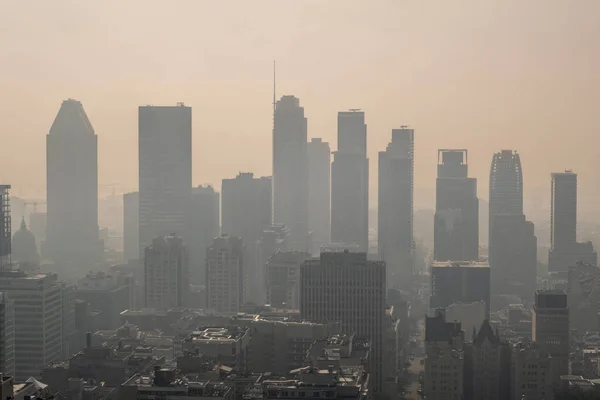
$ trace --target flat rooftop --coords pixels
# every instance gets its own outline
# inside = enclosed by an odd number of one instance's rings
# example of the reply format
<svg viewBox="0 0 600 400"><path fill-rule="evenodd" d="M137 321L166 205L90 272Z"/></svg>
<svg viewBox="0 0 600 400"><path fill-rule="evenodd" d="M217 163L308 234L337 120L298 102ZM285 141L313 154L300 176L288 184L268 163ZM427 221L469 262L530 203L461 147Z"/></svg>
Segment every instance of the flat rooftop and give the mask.
<svg viewBox="0 0 600 400"><path fill-rule="evenodd" d="M490 268L489 263L482 261L434 261L430 264L432 268L440 268L445 267L452 268Z"/></svg>
<svg viewBox="0 0 600 400"><path fill-rule="evenodd" d="M231 342L236 341L246 334L246 329L242 329L235 327L206 327L192 332L185 341L203 342L208 343Z"/></svg>

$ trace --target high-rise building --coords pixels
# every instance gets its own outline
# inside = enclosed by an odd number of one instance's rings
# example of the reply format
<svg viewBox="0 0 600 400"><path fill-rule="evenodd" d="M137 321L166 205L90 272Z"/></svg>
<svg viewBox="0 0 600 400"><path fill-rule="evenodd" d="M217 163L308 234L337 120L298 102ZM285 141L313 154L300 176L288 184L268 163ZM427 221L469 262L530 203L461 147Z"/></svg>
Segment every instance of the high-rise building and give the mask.
<svg viewBox="0 0 600 400"><path fill-rule="evenodd" d="M308 150L309 170L309 231L311 232L312 248L313 253L318 252L321 246L331 243L331 152L329 143L323 142L321 138L313 138L307 145Z"/></svg>
<svg viewBox="0 0 600 400"><path fill-rule="evenodd" d="M290 231L290 245L292 249L305 252L308 248L308 198L309 194L308 185L307 126L307 121L304 115L304 108L300 106L299 98L290 95L281 97L275 107L273 137L273 196L274 222L286 225Z"/></svg>
<svg viewBox="0 0 600 400"><path fill-rule="evenodd" d="M124 261L133 260L138 260L140 256L139 219L139 193L138 191L123 194L123 235Z"/></svg>
<svg viewBox="0 0 600 400"><path fill-rule="evenodd" d="M207 249L206 268L206 309L213 310L219 312L237 313L244 302L244 248L242 239L238 237L233 237L224 235L213 240L213 244Z"/></svg>
<svg viewBox="0 0 600 400"><path fill-rule="evenodd" d="M357 110L352 110L338 113L338 148L334 155L331 172L331 240L336 243L357 244L360 252L367 252L369 235L368 216L369 161L367 157L367 129L364 112Z"/></svg>
<svg viewBox="0 0 600 400"><path fill-rule="evenodd" d="M103 256L103 244L99 237L98 218L98 160L97 137L81 103L72 99L63 102L46 138L47 154L47 231L43 255L56 263L67 264L76 263L88 265L101 261Z"/></svg>
<svg viewBox="0 0 600 400"><path fill-rule="evenodd" d="M15 369L15 324L14 303L9 298L8 293L4 292L0 292L0 371L7 376L14 377Z"/></svg>
<svg viewBox="0 0 600 400"><path fill-rule="evenodd" d="M271 177L254 178L253 173L241 173L235 178L222 180L222 233L235 237L242 237L245 252L244 259L244 301L262 305L264 301L264 268L259 268L257 263L258 253L258 244L264 230L272 224L272 213L271 200L272 194Z"/></svg>
<svg viewBox="0 0 600 400"><path fill-rule="evenodd" d="M494 272L492 276L492 288L494 293L501 294L515 294L530 302L536 283L537 253L537 239L535 235L533 223L527 221L523 212L523 173L519 154L510 150L504 150L494 154L490 170L490 195L489 230L489 259L490 265Z"/></svg>
<svg viewBox="0 0 600 400"><path fill-rule="evenodd" d="M414 263L413 258L413 199L414 177L414 130L406 127L392 130L392 140L388 145L385 151L379 152L378 243L380 256L386 263L388 270L388 283L394 286L406 288L411 288Z"/></svg>
<svg viewBox="0 0 600 400"><path fill-rule="evenodd" d="M535 294L535 300L532 318L532 339L536 343L546 352L551 356L554 366L553 371L554 377L553 381L558 381L560 376L569 374L569 310L567 302L567 296L564 292L554 290L550 291L538 290Z"/></svg>
<svg viewBox="0 0 600 400"><path fill-rule="evenodd" d="M488 264L483 262L433 262L431 265L431 292L430 307L434 309L441 308L445 308L455 303L469 303L483 301L486 305L486 318L489 318L490 312L490 268Z"/></svg>
<svg viewBox="0 0 600 400"><path fill-rule="evenodd" d="M464 398L464 367L465 363L463 346L464 340L464 334L459 321L446 322L445 314L441 311L434 317L426 317L425 324L425 348L424 371L424 391L428 399L439 400L455 399L459 400Z"/></svg>
<svg viewBox="0 0 600 400"><path fill-rule="evenodd" d="M340 321L342 333L354 334L358 337L370 340L373 345L370 358L373 387L377 393L382 387L383 339L386 287L386 270L385 263L380 261L367 261L367 253L335 252L321 252L320 259L304 261L300 269L300 313L303 320L318 322Z"/></svg>
<svg viewBox="0 0 600 400"><path fill-rule="evenodd" d="M220 195L211 185L199 186L192 189L189 236L187 242L189 246L190 256L190 281L194 284L205 284L205 271L206 249L211 245L214 238L220 236Z"/></svg>
<svg viewBox="0 0 600 400"><path fill-rule="evenodd" d="M60 360L62 356L63 332L62 284L57 281L57 274L44 274L28 275L22 271L2 271L0 275L0 291L8 293L9 298L14 302L15 320L15 380L23 382L30 377L40 377L41 370L49 363Z"/></svg>
<svg viewBox="0 0 600 400"><path fill-rule="evenodd" d="M479 204L477 196L477 179L468 177L468 165L467 150L438 150L438 176L436 182L436 209L434 221L434 259L440 261L478 261L478 239L479 233L478 222Z"/></svg>
<svg viewBox="0 0 600 400"><path fill-rule="evenodd" d="M569 267L568 274L567 287L566 291L570 313L570 328L581 332L594 332L600 329L598 314L600 310L600 268L589 263L579 262L574 266Z"/></svg>
<svg viewBox="0 0 600 400"><path fill-rule="evenodd" d="M151 244L154 238L163 236L176 235L185 238L192 187L192 109L180 103L175 106L139 106L139 225L140 251Z"/></svg>
<svg viewBox="0 0 600 400"><path fill-rule="evenodd" d="M267 293L266 303L275 308L299 309L299 290L300 268L303 262L310 258L310 254L305 252L287 251L278 251L270 257L266 264L266 275L267 285L266 295Z"/></svg>
<svg viewBox="0 0 600 400"><path fill-rule="evenodd" d="M570 266L574 266L579 261L589 263L593 265L597 265L597 254L591 242L577 242L576 238L577 222L577 175L571 171L566 171L563 173L552 173L551 196L551 247L549 251L549 255L548 268L549 272L567 271Z"/></svg>
<svg viewBox="0 0 600 400"><path fill-rule="evenodd" d="M11 224L11 212L9 191L11 186L9 185L0 185L0 271L10 267L11 261L11 233L12 229Z"/></svg>
<svg viewBox="0 0 600 400"><path fill-rule="evenodd" d="M145 289L145 307L160 310L167 310L173 307L179 307L187 305L189 290L189 267L188 250L181 237L175 236L162 236L154 239L151 245L146 247L144 261Z"/></svg>

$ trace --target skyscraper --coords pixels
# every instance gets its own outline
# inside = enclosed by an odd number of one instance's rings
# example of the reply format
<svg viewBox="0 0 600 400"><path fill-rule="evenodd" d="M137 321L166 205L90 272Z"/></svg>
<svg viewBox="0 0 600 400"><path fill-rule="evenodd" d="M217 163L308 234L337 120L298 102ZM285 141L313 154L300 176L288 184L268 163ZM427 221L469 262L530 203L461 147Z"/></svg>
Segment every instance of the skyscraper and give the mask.
<svg viewBox="0 0 600 400"><path fill-rule="evenodd" d="M273 196L274 222L286 225L290 231L290 247L295 250L306 251L308 247L308 168L307 145L307 121L304 115L304 108L300 106L299 99L293 96L284 96L276 103L274 118L273 141Z"/></svg>
<svg viewBox="0 0 600 400"><path fill-rule="evenodd" d="M321 246L331 243L331 207L330 203L331 197L331 153L329 143L323 141L319 138L313 138L308 144L309 176L309 231L311 232L312 246L313 253L318 252Z"/></svg>
<svg viewBox="0 0 600 400"><path fill-rule="evenodd" d="M144 261L145 291L145 307L160 310L167 310L173 307L179 307L187 305L189 290L189 280L188 251L181 237L173 236L162 236L154 239L151 245L146 247Z"/></svg>
<svg viewBox="0 0 600 400"><path fill-rule="evenodd" d="M537 344L552 357L555 366L551 371L554 376L554 383L558 380L561 375L567 375L569 372L569 355L570 351L569 334L569 309L567 303L567 295L561 291L540 291L535 292L535 300L532 318L532 339Z"/></svg>
<svg viewBox="0 0 600 400"><path fill-rule="evenodd" d="M211 185L206 186L199 186L192 189L192 195L190 215L190 227L187 242L189 247L190 257L190 277L191 283L198 284L205 284L205 274L206 249L211 245L214 238L220 236L220 195Z"/></svg>
<svg viewBox="0 0 600 400"><path fill-rule="evenodd" d="M578 261L589 263L593 265L597 265L597 254L591 242L585 242L581 243L576 241L577 217L577 175L571 171L566 171L563 173L553 173L551 187L551 247L549 253L549 261L548 268L549 272L567 271L570 266L575 266Z"/></svg>
<svg viewBox="0 0 600 400"><path fill-rule="evenodd" d="M383 342L383 322L385 314L386 278L385 262L367 261L367 253L343 252L322 252L319 259L305 261L300 268L300 313L303 320L318 322L340 321L342 333L352 333L361 338L368 338L372 345L370 358L373 386L376 392L380 391L382 386Z"/></svg>
<svg viewBox="0 0 600 400"><path fill-rule="evenodd" d="M139 192L132 192L123 194L123 237L124 261L133 260L138 260L140 252L139 227Z"/></svg>
<svg viewBox="0 0 600 400"><path fill-rule="evenodd" d="M378 241L380 255L386 263L388 270L388 280L391 285L400 287L409 288L412 282L413 264L413 198L414 176L414 130L406 127L392 130L392 140L388 145L386 151L379 152Z"/></svg>
<svg viewBox="0 0 600 400"><path fill-rule="evenodd" d="M369 162L367 156L367 147L366 142L367 129L364 112L357 110L352 110L338 113L338 149L334 154L332 167L331 208L331 240L336 243L355 244L359 246L359 251L364 252L368 251L368 210Z"/></svg>
<svg viewBox="0 0 600 400"><path fill-rule="evenodd" d="M0 292L0 371L10 377L14 377L15 369L15 322L14 303L9 298L8 293L4 292Z"/></svg>
<svg viewBox="0 0 600 400"><path fill-rule="evenodd" d="M244 244L244 283L245 301L257 304L264 304L264 285L265 279L264 266L258 267L258 244L264 230L272 224L272 215L271 200L272 194L270 177L254 178L253 173L240 173L235 179L223 179L222 186L222 233L235 237L241 237Z"/></svg>
<svg viewBox="0 0 600 400"><path fill-rule="evenodd" d="M192 164L191 157L192 135L192 109L180 103L175 106L139 106L139 226L140 250L151 244L155 237L166 236L174 234L185 238L192 187Z"/></svg>
<svg viewBox="0 0 600 400"><path fill-rule="evenodd" d="M1 271L10 266L11 258L10 259L11 251L11 217L10 198L9 193L10 185L0 185L0 271Z"/></svg>
<svg viewBox="0 0 600 400"><path fill-rule="evenodd" d="M479 204L477 196L477 179L468 177L468 167L467 150L462 149L458 150L438 150L438 176L436 182L436 211L434 221L434 259L440 261L478 261L478 222Z"/></svg>
<svg viewBox="0 0 600 400"><path fill-rule="evenodd" d="M69 99L63 102L46 138L47 154L47 228L44 256L58 263L77 263L92 264L102 260L103 252L103 242L99 239L98 218L98 186L97 137L81 103L77 100Z"/></svg>
<svg viewBox="0 0 600 400"><path fill-rule="evenodd" d="M222 312L237 313L244 302L244 288L243 284L244 270L244 253L243 242L241 238L224 235L213 240L213 244L207 249L206 271L206 309Z"/></svg>
<svg viewBox="0 0 600 400"><path fill-rule="evenodd" d="M519 154L510 150L503 150L493 155L490 171L490 181L489 246L489 262L493 271L492 278L492 289L495 294L515 294L526 300L531 300L536 283L537 253L537 240L535 236L533 223L527 221L523 212L523 173Z"/></svg>

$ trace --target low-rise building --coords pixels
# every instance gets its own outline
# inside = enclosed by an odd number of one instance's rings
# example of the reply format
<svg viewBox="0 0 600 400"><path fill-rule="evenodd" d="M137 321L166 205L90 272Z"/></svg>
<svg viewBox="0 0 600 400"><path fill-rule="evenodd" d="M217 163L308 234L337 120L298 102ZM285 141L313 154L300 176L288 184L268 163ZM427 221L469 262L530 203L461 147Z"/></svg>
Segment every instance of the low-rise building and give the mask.
<svg viewBox="0 0 600 400"><path fill-rule="evenodd" d="M89 273L77 282L77 288L75 292L75 297L88 303L92 310L97 310L101 312L100 317L99 324L102 328L107 329L117 328L120 324L119 318L122 311L132 308L133 294L133 280L132 276L115 273L116 274L109 274L102 272L96 273Z"/></svg>
<svg viewBox="0 0 600 400"><path fill-rule="evenodd" d="M251 337L249 329L231 326L227 327L202 327L188 335L183 341L182 346L183 352L200 353L204 354L220 363L230 366L234 366L242 369L246 366L248 349Z"/></svg>

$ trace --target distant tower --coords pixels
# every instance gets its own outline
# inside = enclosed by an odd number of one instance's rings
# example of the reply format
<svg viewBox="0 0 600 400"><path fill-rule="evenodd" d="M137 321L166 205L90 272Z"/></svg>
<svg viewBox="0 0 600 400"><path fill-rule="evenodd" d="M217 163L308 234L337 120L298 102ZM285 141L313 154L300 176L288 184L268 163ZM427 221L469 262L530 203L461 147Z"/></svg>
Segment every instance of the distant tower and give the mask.
<svg viewBox="0 0 600 400"><path fill-rule="evenodd" d="M284 96L275 104L273 138L273 198L274 222L285 224L290 230L290 247L295 250L304 251L308 248L308 178L307 135L307 121L304 115L304 108L300 106L300 100L293 96Z"/></svg>
<svg viewBox="0 0 600 400"><path fill-rule="evenodd" d="M220 194L210 185L199 186L192 189L189 237L187 242L190 250L190 281L194 284L205 284L205 271L206 249L211 245L214 238L220 236Z"/></svg>
<svg viewBox="0 0 600 400"><path fill-rule="evenodd" d="M352 110L338 113L338 149L334 154L332 167L331 208L331 242L357 245L360 252L368 252L368 211L369 161L367 157L367 129L364 112L357 110Z"/></svg>
<svg viewBox="0 0 600 400"><path fill-rule="evenodd" d="M241 306L244 302L243 294L244 258L244 251L242 239L238 237L232 237L224 235L221 237L215 238L212 245L207 250L206 268L207 272L206 281L207 309L227 313L236 313L240 311Z"/></svg>
<svg viewBox="0 0 600 400"><path fill-rule="evenodd" d="M0 271L10 268L11 260L11 219L10 198L9 193L10 185L0 185Z"/></svg>
<svg viewBox="0 0 600 400"><path fill-rule="evenodd" d="M388 270L388 281L390 285L406 288L411 288L414 263L413 258L413 199L414 177L414 130L406 127L392 130L392 140L388 145L386 151L379 152L378 241L380 255L386 263Z"/></svg>
<svg viewBox="0 0 600 400"><path fill-rule="evenodd" d="M569 310L567 302L567 295L561 291L544 291L540 290L535 292L535 302L532 317L532 340L539 345L552 357L555 367L551 372L555 375L555 383L561 375L567 375L569 372L569 358L570 350L569 327Z"/></svg>
<svg viewBox="0 0 600 400"><path fill-rule="evenodd" d="M161 310L167 310L173 307L179 307L187 305L189 289L188 251L181 237L173 236L156 237L150 246L146 247L144 261L145 289L145 307Z"/></svg>
<svg viewBox="0 0 600 400"><path fill-rule="evenodd" d="M139 221L139 193L138 191L123 194L123 237L124 259L125 262L132 260L138 260L140 257Z"/></svg>
<svg viewBox="0 0 600 400"><path fill-rule="evenodd" d="M438 150L438 175L436 183L436 209L434 223L434 259L438 261L478 261L478 222L479 204L477 196L477 179L468 177L467 150Z"/></svg>
<svg viewBox="0 0 600 400"><path fill-rule="evenodd" d="M493 271L492 278L492 289L495 294L518 294L522 299L531 301L536 283L537 253L537 240L535 236L533 223L527 221L523 212L523 173L519 154L510 150L504 150L494 154L491 165L489 194L490 202L489 227L489 262Z"/></svg>
<svg viewBox="0 0 600 400"><path fill-rule="evenodd" d="M321 246L329 244L331 240L331 153L329 143L323 142L321 138L313 138L308 144L309 174L309 229L311 233L312 244L312 253L318 252Z"/></svg>
<svg viewBox="0 0 600 400"><path fill-rule="evenodd" d="M44 254L51 260L58 263L81 263L89 265L103 260L103 242L99 239L98 218L98 186L97 137L81 103L76 100L70 99L63 102L47 136L47 230Z"/></svg>
<svg viewBox="0 0 600 400"><path fill-rule="evenodd" d="M569 267L575 266L578 261L589 263L593 265L597 265L597 254L591 242L578 243L576 239L577 221L577 175L571 171L566 171L563 173L553 173L551 187L551 247L549 253L549 263L548 268L549 272L567 271Z"/></svg>
<svg viewBox="0 0 600 400"><path fill-rule="evenodd" d="M37 248L36 239L33 233L27 228L24 217L23 216L21 223L20 229L15 232L12 239L12 262L17 263L22 265L39 266L40 260Z"/></svg>
<svg viewBox="0 0 600 400"><path fill-rule="evenodd" d="M140 250L152 243L153 238L175 234L185 239L192 188L192 158L191 154L192 138L192 109L180 103L175 106L139 106L139 224Z"/></svg>

